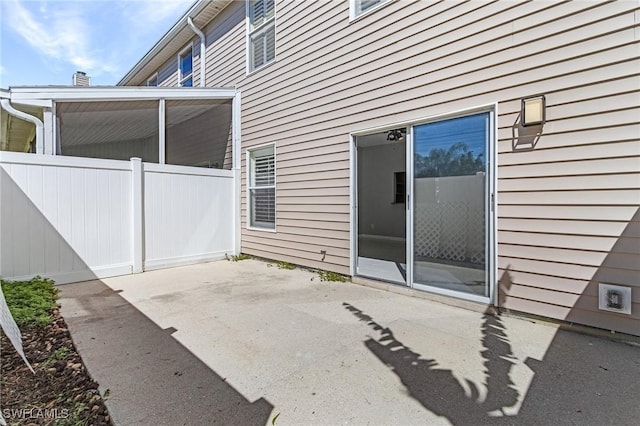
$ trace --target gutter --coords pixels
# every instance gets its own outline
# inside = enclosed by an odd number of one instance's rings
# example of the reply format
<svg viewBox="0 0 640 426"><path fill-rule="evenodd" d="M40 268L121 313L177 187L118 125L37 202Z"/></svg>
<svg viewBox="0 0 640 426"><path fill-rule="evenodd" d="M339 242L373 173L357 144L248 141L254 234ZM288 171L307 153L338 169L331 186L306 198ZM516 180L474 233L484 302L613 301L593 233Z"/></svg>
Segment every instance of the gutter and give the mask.
<svg viewBox="0 0 640 426"><path fill-rule="evenodd" d="M199 36L200 40L200 59L199 57L200 65L200 87L205 87L205 82L206 50L206 41L204 33L194 25L192 18L189 15L187 18L187 23L195 33Z"/></svg>
<svg viewBox="0 0 640 426"><path fill-rule="evenodd" d="M36 139L36 153L40 154L44 153L44 144L43 140L44 136L44 126L42 121L35 117L31 115L21 111L14 109L10 103L9 99L1 98L0 101L0 106L10 114L16 117L32 123L35 125L36 129L35 133Z"/></svg>

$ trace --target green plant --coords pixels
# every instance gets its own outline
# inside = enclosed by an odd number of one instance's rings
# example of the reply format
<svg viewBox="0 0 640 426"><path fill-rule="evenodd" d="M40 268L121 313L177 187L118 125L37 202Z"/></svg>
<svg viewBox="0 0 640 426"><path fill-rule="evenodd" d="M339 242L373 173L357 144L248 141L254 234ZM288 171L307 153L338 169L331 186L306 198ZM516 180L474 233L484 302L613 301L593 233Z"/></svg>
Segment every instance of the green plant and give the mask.
<svg viewBox="0 0 640 426"><path fill-rule="evenodd" d="M64 360L71 352L71 351L68 347L64 346L62 346L52 353L50 357L43 363L44 366L48 366L59 360Z"/></svg>
<svg viewBox="0 0 640 426"><path fill-rule="evenodd" d="M71 352L69 348L65 346L63 346L59 348L52 354L52 357L56 360L62 360L66 358L69 354Z"/></svg>
<svg viewBox="0 0 640 426"><path fill-rule="evenodd" d="M55 281L37 276L28 281L8 281L0 280L5 298L10 311L14 319L19 327L30 325L39 327L43 327L49 324L52 319L52 310L58 307L57 301L59 290L53 285Z"/></svg>
<svg viewBox="0 0 640 426"><path fill-rule="evenodd" d="M346 282L346 277L340 274L334 272L322 270L315 270L318 275L321 281L344 282Z"/></svg>
<svg viewBox="0 0 640 426"><path fill-rule="evenodd" d="M244 260L251 259L251 256L246 254L241 253L238 255L232 255L230 256L225 253L225 258L227 261L231 261L236 262Z"/></svg>
<svg viewBox="0 0 640 426"><path fill-rule="evenodd" d="M279 261L277 264L277 265L279 269L292 270L296 268L296 266L288 262L284 261Z"/></svg>
<svg viewBox="0 0 640 426"><path fill-rule="evenodd" d="M271 425L275 425L277 420L281 413L280 412L274 416L271 423L273 424Z"/></svg>

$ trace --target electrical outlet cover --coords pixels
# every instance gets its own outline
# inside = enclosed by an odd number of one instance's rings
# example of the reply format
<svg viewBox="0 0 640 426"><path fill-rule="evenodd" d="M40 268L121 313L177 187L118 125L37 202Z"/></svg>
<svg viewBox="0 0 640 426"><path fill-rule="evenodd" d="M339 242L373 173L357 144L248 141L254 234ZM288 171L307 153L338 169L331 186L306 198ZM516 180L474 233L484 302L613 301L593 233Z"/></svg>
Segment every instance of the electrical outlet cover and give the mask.
<svg viewBox="0 0 640 426"><path fill-rule="evenodd" d="M600 283L599 286L599 309L614 312L626 314L631 314L631 287L620 286Z"/></svg>

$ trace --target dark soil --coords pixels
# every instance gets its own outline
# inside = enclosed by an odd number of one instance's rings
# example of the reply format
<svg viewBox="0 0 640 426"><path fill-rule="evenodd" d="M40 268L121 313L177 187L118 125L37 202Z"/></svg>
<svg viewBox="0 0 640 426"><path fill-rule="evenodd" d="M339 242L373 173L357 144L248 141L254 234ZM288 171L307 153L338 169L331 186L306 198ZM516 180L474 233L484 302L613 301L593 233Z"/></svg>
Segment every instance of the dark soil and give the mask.
<svg viewBox="0 0 640 426"><path fill-rule="evenodd" d="M8 425L111 425L111 421L104 403L104 399L98 391L98 385L89 375L76 351L65 322L58 310L53 310L53 322L45 327L25 326L22 330L24 351L36 374L31 372L15 350L5 334L0 332L0 380L0 402L1 412Z"/></svg>

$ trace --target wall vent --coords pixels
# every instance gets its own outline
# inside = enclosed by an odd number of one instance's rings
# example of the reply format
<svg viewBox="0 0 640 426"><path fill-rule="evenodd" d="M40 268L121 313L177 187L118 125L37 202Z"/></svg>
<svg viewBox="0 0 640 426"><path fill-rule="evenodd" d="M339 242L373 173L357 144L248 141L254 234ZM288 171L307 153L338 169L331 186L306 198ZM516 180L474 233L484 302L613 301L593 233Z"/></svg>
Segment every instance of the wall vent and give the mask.
<svg viewBox="0 0 640 426"><path fill-rule="evenodd" d="M626 314L631 314L631 304L632 298L631 287L626 287L599 283L599 309L614 312Z"/></svg>

